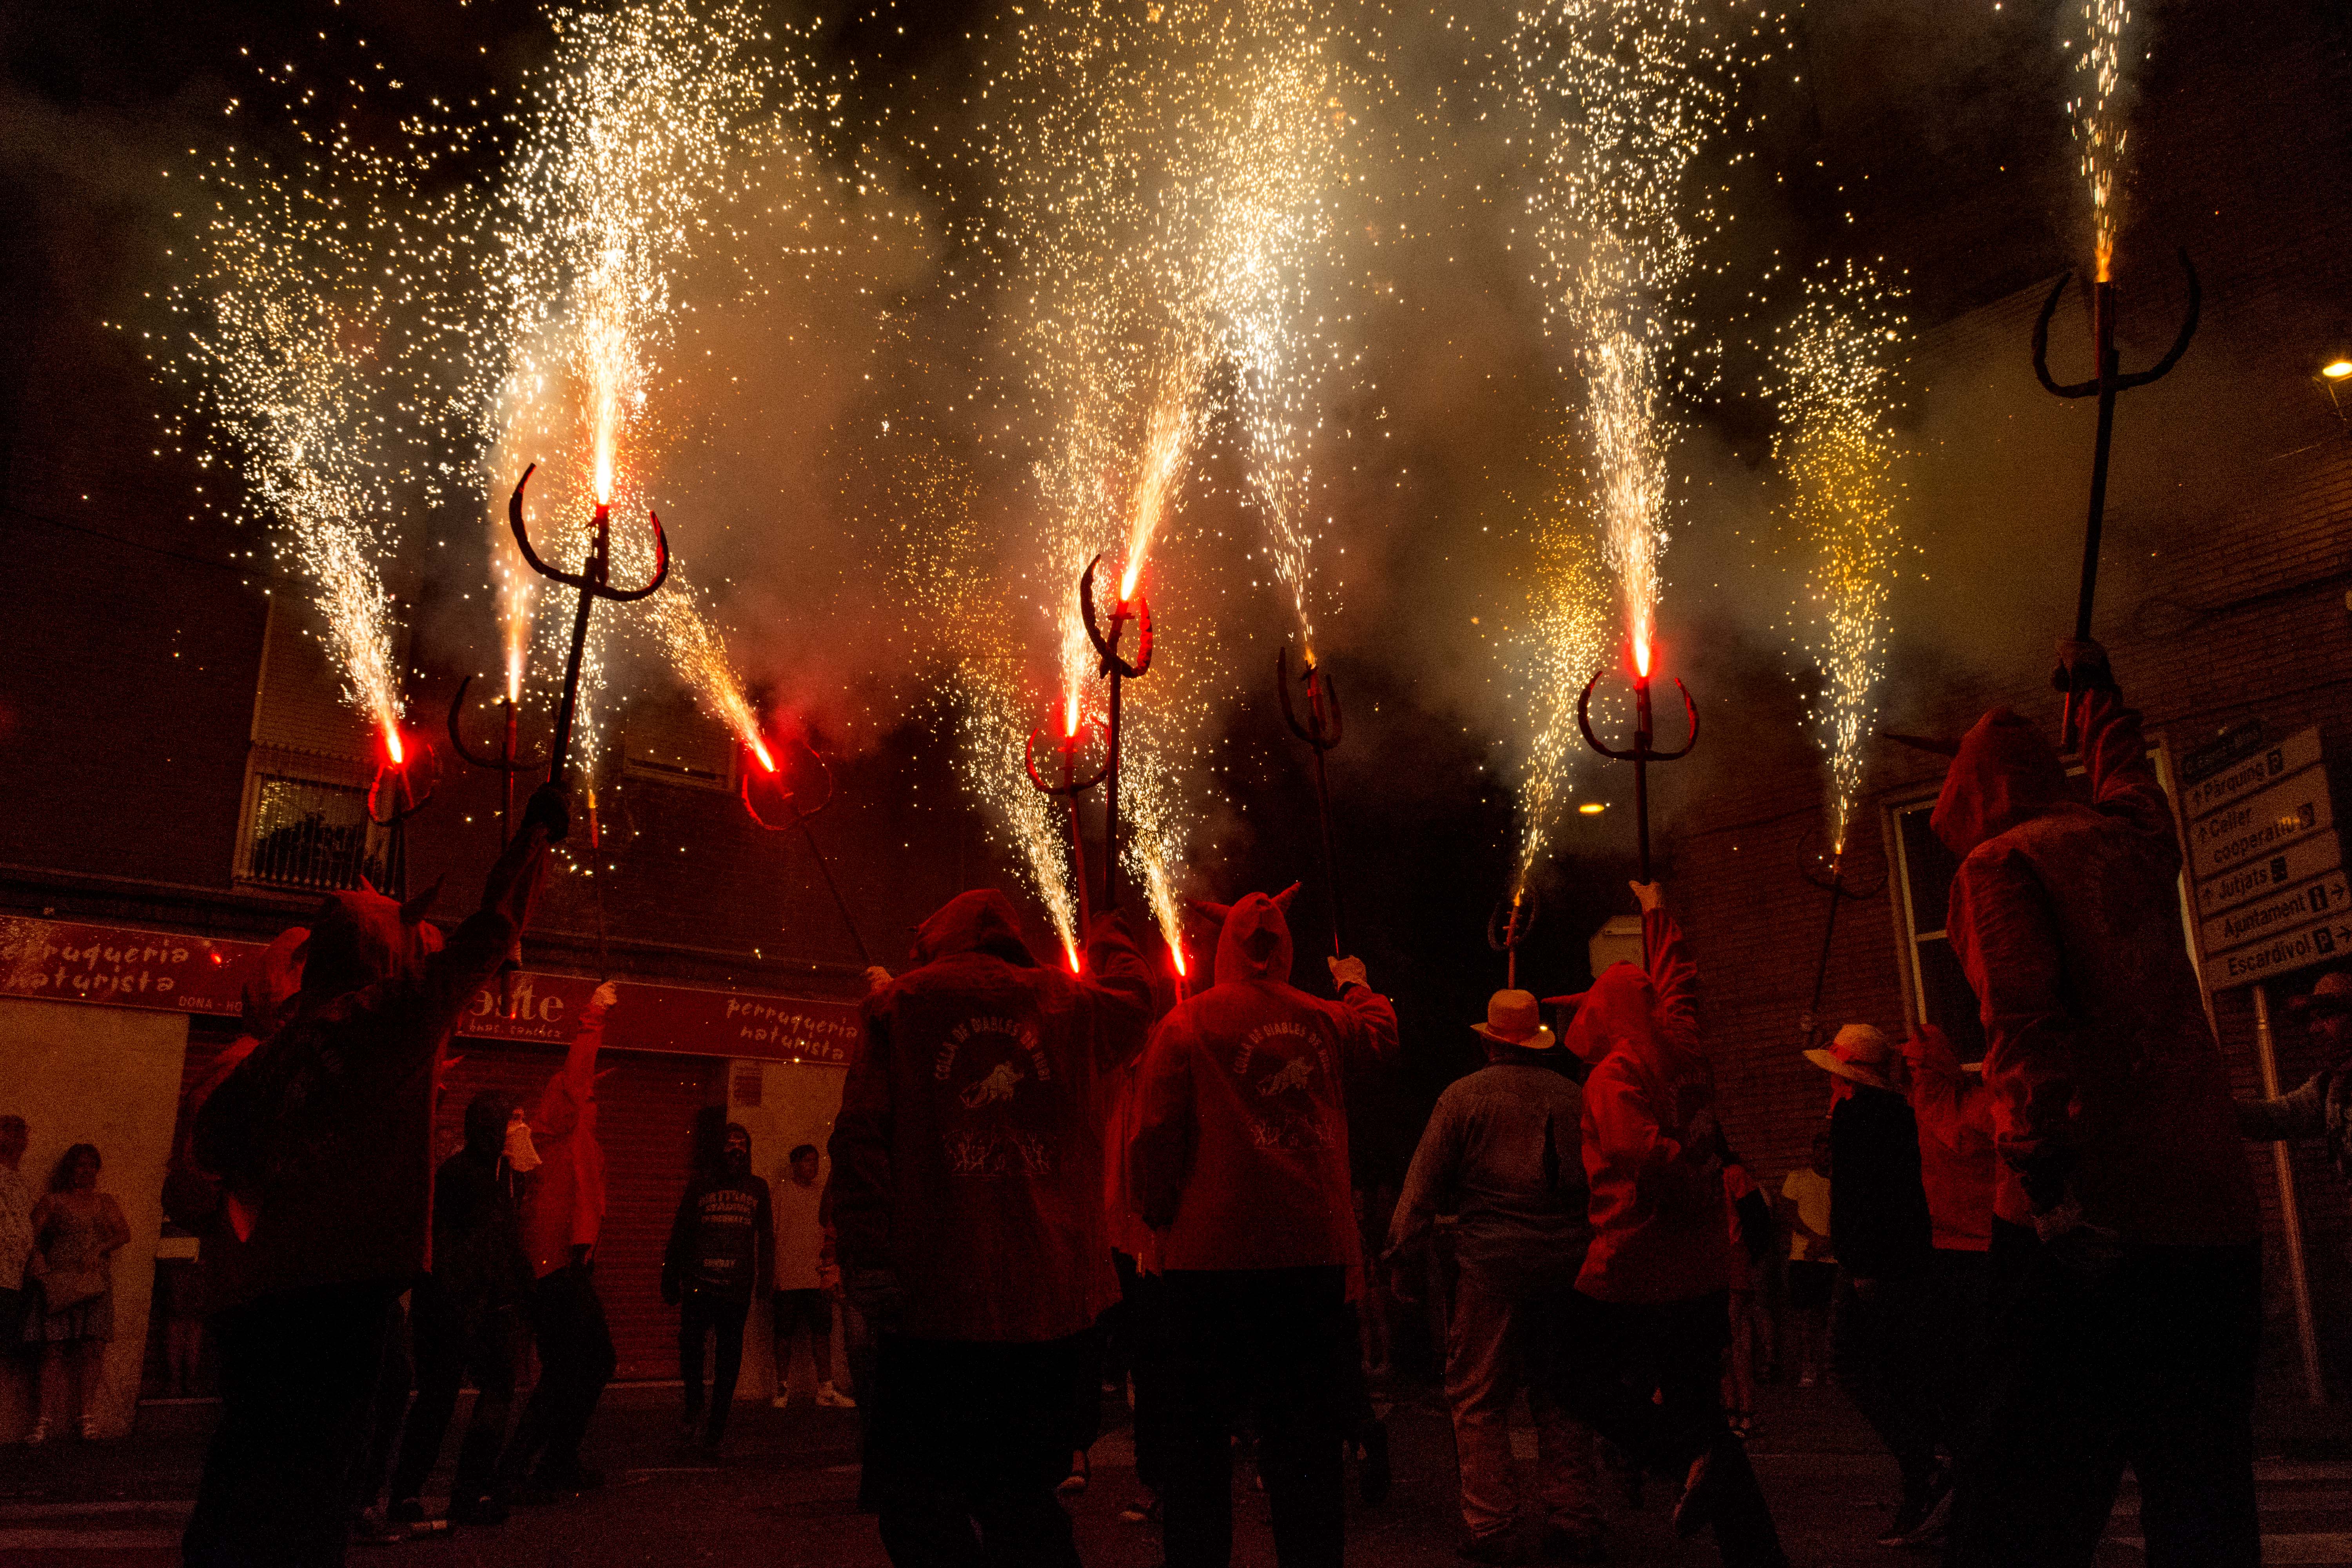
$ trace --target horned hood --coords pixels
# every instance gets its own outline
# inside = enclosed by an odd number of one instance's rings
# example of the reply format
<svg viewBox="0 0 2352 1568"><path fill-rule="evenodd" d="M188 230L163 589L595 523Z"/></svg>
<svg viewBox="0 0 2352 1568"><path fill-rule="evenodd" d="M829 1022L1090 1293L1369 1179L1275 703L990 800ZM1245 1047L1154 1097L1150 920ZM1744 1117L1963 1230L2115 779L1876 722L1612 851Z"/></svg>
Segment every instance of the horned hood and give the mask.
<svg viewBox="0 0 2352 1568"><path fill-rule="evenodd" d="M1018 915L1010 900L998 889L987 889L966 891L953 898L921 924L911 952L912 963L919 965L959 953L982 952L1020 966L1034 967L1037 962L1022 935Z"/></svg>
<svg viewBox="0 0 2352 1568"><path fill-rule="evenodd" d="M1956 857L1964 858L1986 840L2067 803L2071 799L2063 767L2037 726L2005 706L1990 710L1962 739L1930 819L1933 832Z"/></svg>
<svg viewBox="0 0 2352 1568"><path fill-rule="evenodd" d="M308 942L301 950L301 991L307 1000L318 1003L391 979L416 973L427 956L443 949L442 934L423 918L438 889L438 883L403 905L367 888L330 894L313 919Z"/></svg>
<svg viewBox="0 0 2352 1568"><path fill-rule="evenodd" d="M1286 921L1286 908L1297 889L1295 884L1277 895L1251 892L1226 910L1215 960L1215 978L1218 984L1263 980L1288 983L1292 970L1293 944Z"/></svg>

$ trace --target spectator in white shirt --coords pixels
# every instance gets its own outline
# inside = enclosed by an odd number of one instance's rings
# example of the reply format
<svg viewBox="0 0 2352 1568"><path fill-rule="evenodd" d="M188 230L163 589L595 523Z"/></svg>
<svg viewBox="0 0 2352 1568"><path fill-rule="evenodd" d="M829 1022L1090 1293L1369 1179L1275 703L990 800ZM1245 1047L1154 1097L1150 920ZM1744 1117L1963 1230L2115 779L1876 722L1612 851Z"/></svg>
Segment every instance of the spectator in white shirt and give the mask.
<svg viewBox="0 0 2352 1568"><path fill-rule="evenodd" d="M779 1180L771 1189L775 1228L772 1324L776 1390L772 1404L777 1409L786 1407L793 1348L803 1329L811 1343L817 1388L815 1402L819 1407L854 1408L856 1401L836 1390L833 1379L832 1332L833 1299L838 1289L827 1290L819 1274L824 1237L819 1206L823 1196L820 1152L813 1143L794 1147L788 1159L788 1180Z"/></svg>

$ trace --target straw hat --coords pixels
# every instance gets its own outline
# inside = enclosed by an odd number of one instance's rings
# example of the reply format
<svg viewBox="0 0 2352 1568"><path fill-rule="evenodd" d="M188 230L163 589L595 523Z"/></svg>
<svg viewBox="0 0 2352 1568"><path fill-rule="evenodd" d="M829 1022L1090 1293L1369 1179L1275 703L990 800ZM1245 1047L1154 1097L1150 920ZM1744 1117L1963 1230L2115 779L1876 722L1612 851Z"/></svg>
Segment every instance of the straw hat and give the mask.
<svg viewBox="0 0 2352 1568"><path fill-rule="evenodd" d="M1831 1073L1874 1088L1891 1090L1892 1086L1885 1075L1892 1053L1885 1037L1877 1029L1865 1024L1850 1024L1841 1028L1827 1049L1807 1049L1803 1054L1808 1060Z"/></svg>
<svg viewBox="0 0 2352 1568"><path fill-rule="evenodd" d="M1523 990L1501 990L1490 996L1486 1020L1471 1026L1475 1031L1491 1041L1529 1050L1548 1050L1557 1044L1553 1030L1542 1024L1539 1005L1534 994Z"/></svg>

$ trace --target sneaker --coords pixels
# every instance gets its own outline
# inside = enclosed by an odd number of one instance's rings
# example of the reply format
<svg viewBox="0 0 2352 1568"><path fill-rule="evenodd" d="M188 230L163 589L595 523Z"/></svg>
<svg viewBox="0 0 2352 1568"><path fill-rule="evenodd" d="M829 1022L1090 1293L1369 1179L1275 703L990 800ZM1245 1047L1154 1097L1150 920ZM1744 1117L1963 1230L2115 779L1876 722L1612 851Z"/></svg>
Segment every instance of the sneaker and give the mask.
<svg viewBox="0 0 2352 1568"><path fill-rule="evenodd" d="M45 1443L48 1437L49 1423L45 1419L37 1419L26 1432L22 1440L26 1447L39 1446Z"/></svg>
<svg viewBox="0 0 2352 1568"><path fill-rule="evenodd" d="M1147 1490L1140 1493L1119 1511L1118 1517L1121 1523L1138 1526L1158 1522L1161 1516L1161 1503L1155 1494Z"/></svg>
<svg viewBox="0 0 2352 1568"><path fill-rule="evenodd" d="M1456 1546L1456 1556L1466 1562L1492 1564L1517 1564L1526 1560L1513 1531L1508 1528L1483 1534L1472 1534Z"/></svg>
<svg viewBox="0 0 2352 1568"><path fill-rule="evenodd" d="M771 1400L772 1408L782 1410L788 1408L791 1402L788 1394L780 1393ZM823 1404L821 1395L818 1403Z"/></svg>
<svg viewBox="0 0 2352 1568"><path fill-rule="evenodd" d="M1908 1487L1887 1531L1877 1539L1878 1545L1893 1548L1926 1543L1943 1526L1949 1514L1953 1480L1949 1465L1940 1463L1915 1487Z"/></svg>
<svg viewBox="0 0 2352 1568"><path fill-rule="evenodd" d="M1386 1502L1392 1482L1388 1431L1383 1422L1376 1419L1366 1427L1362 1435L1362 1458L1359 1479L1361 1500L1365 1506L1377 1507Z"/></svg>
<svg viewBox="0 0 2352 1568"><path fill-rule="evenodd" d="M1085 1449L1074 1450L1070 1472L1058 1483L1057 1490L1061 1495L1074 1497L1083 1494L1090 1484L1090 1457Z"/></svg>
<svg viewBox="0 0 2352 1568"><path fill-rule="evenodd" d="M86 1441L94 1440L98 1437L98 1423L93 1415L85 1415L79 1419L79 1431L80 1438Z"/></svg>
<svg viewBox="0 0 2352 1568"><path fill-rule="evenodd" d="M820 1385L815 1397L815 1403L819 1407L837 1409L856 1409L856 1402L854 1397L840 1392L830 1383Z"/></svg>

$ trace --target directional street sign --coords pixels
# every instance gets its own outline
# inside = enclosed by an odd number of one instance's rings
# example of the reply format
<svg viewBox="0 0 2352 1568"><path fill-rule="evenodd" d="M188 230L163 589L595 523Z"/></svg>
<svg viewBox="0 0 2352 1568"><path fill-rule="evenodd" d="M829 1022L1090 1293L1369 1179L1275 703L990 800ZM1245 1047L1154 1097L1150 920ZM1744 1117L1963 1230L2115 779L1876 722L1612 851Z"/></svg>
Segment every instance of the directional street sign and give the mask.
<svg viewBox="0 0 2352 1568"><path fill-rule="evenodd" d="M2290 886L2314 879L2342 864L2341 846L2336 831L2323 831L2299 840L2274 854L2255 858L2199 882L2196 887L2196 914L2201 921L2252 900L2266 898Z"/></svg>
<svg viewBox="0 0 2352 1568"><path fill-rule="evenodd" d="M2185 817L2198 944L2206 984L2215 989L2257 983L2275 974L2352 955L2352 882L2346 876L2316 725L2263 747L2258 729L2250 729L2205 750L2194 770L2184 767L2180 804Z"/></svg>
<svg viewBox="0 0 2352 1568"><path fill-rule="evenodd" d="M2325 921L2208 961L2207 982L2215 989L2246 984L2305 966L2352 956L2352 921Z"/></svg>
<svg viewBox="0 0 2352 1568"><path fill-rule="evenodd" d="M2352 907L2352 890L2347 890L2345 873L2339 868L2320 878L2271 897L2263 898L2203 921L2199 929L2202 949L2210 957L2323 919L2344 916Z"/></svg>
<svg viewBox="0 0 2352 1568"><path fill-rule="evenodd" d="M2221 807L2191 823L2189 833L2191 874L2201 882L2257 856L2270 854L2307 835L2332 826L2332 806L2325 770L2315 764Z"/></svg>
<svg viewBox="0 0 2352 1568"><path fill-rule="evenodd" d="M2224 766L2221 770L2181 790L2181 811L2192 822L2264 785L2319 763L2320 755L2318 731L2315 725L2291 736L2275 745Z"/></svg>

